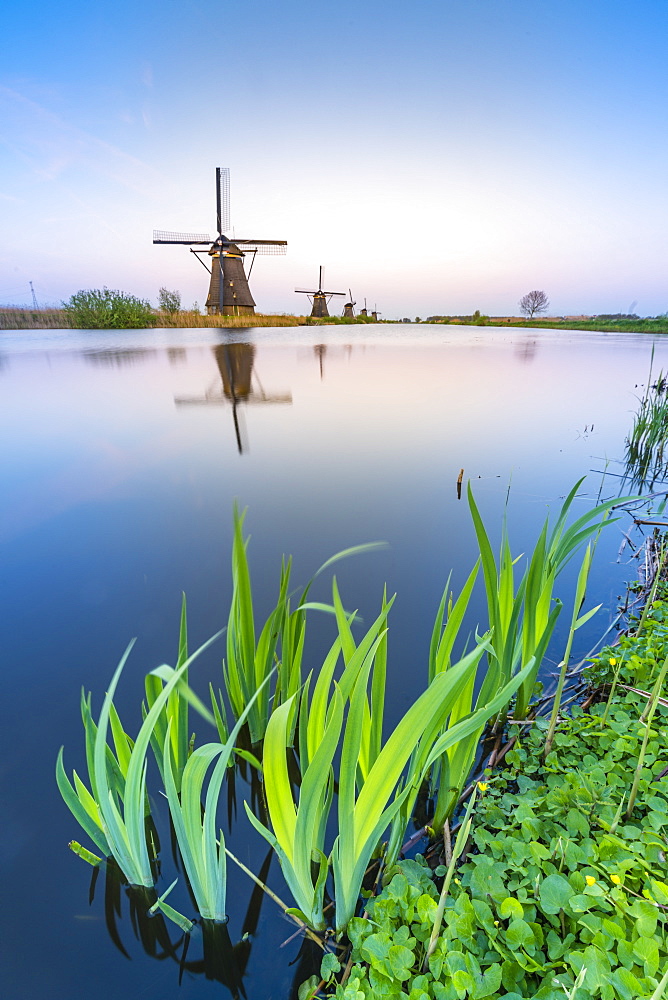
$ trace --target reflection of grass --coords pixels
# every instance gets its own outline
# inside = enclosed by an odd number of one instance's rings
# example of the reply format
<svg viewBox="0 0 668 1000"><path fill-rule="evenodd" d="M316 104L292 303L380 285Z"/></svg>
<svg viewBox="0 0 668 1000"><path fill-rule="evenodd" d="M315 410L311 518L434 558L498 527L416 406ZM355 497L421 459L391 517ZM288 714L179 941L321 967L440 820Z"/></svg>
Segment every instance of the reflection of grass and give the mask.
<svg viewBox="0 0 668 1000"><path fill-rule="evenodd" d="M668 382L661 371L655 383L648 386L635 416L632 429L626 441L626 476L634 485L652 487L656 481L664 479L668 473Z"/></svg>

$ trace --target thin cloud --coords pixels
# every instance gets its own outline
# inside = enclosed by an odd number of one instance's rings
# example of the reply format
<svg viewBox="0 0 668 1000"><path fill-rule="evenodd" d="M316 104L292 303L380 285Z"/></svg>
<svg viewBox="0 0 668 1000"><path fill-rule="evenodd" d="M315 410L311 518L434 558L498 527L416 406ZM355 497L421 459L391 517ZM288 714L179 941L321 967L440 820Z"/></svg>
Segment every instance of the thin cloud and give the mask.
<svg viewBox="0 0 668 1000"><path fill-rule="evenodd" d="M15 90L0 85L0 106L4 117L16 119L4 131L13 135L13 143L2 140L3 144L30 165L37 175L49 180L60 178L76 167L113 181L141 196L153 200L157 190L164 189L168 182L160 172L138 158L74 125Z"/></svg>

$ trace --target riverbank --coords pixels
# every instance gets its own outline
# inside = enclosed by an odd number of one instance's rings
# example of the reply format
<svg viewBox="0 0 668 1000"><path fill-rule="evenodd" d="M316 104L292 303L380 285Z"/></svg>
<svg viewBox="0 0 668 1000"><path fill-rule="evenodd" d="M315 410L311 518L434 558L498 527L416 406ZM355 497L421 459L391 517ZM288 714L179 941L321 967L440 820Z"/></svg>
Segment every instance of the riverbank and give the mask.
<svg viewBox="0 0 668 1000"><path fill-rule="evenodd" d="M365 915L349 924L351 948L347 963L326 955L320 984L311 979L309 997L319 986L342 1000L387 997L416 1000L480 998L519 1000L660 1000L668 990L668 759L666 752L668 701L662 694L668 661L668 584L663 580L640 618L619 642L602 650L585 671L589 691L559 724L552 752L544 756L547 719L539 718L532 727L511 726L503 768L485 771L476 787L470 830L455 840L456 829L443 831L443 839L424 856L399 862L387 875L382 893L368 902ZM428 946L436 921L442 920L432 951Z"/></svg>
<svg viewBox="0 0 668 1000"><path fill-rule="evenodd" d="M256 314L244 316L207 316L188 309L174 314L156 312L156 326L163 328L232 328L361 325L375 323L399 324L408 320L375 320L369 316L313 318L309 316L281 314ZM524 318L473 316L435 316L421 322L437 325L466 325L539 329L558 329L600 332L632 332L656 334L668 334L668 318L625 320L576 319L564 317L528 320ZM72 329L71 318L64 309L32 309L16 307L0 307L0 330Z"/></svg>
<svg viewBox="0 0 668 1000"><path fill-rule="evenodd" d="M237 328L319 326L367 324L377 322L370 317L359 316L352 319L341 317L313 318L309 316L280 314L259 314L236 316L205 315L189 310L176 313L156 312L156 326L162 328ZM16 307L0 307L0 330L72 329L73 325L70 315L63 309L24 309Z"/></svg>
<svg viewBox="0 0 668 1000"><path fill-rule="evenodd" d="M552 317L529 320L521 317L494 317L474 316L449 316L430 317L424 321L438 325L467 325L540 329L556 329L579 330L597 332L635 332L659 334L668 334L668 316L642 319L623 319L617 320L590 318Z"/></svg>

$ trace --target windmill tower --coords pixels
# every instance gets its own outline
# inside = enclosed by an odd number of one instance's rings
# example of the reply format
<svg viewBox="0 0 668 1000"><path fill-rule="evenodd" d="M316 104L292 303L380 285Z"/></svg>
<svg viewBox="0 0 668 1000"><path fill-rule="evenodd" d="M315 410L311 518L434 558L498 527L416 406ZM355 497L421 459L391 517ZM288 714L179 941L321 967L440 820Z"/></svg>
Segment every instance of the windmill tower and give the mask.
<svg viewBox="0 0 668 1000"><path fill-rule="evenodd" d="M367 301L365 296L364 302L364 306L360 311L360 315L364 317L367 317L368 313L367 308Z"/></svg>
<svg viewBox="0 0 668 1000"><path fill-rule="evenodd" d="M349 301L344 304L344 308L343 317L348 318L355 319L354 307L357 303L353 300L351 291L349 288Z"/></svg>
<svg viewBox="0 0 668 1000"><path fill-rule="evenodd" d="M312 310L310 316L318 318L329 317L328 307L328 303L332 296L346 296L343 292L326 291L322 289L323 275L323 266L319 267L319 284L317 290L294 289L296 293L300 293L307 294L312 302Z"/></svg>
<svg viewBox="0 0 668 1000"><path fill-rule="evenodd" d="M210 275L209 289L206 301L207 314L235 315L254 314L255 305L248 283L256 253L277 255L286 253L287 241L279 240L228 239L224 233L230 230L229 203L229 169L217 167L216 173L217 237L213 242L208 234L180 233L155 230L153 236L153 244L188 244ZM248 276L244 269L244 258L250 252L253 256ZM205 253L212 259L210 269L200 258ZM192 246L210 244L208 251L193 250Z"/></svg>

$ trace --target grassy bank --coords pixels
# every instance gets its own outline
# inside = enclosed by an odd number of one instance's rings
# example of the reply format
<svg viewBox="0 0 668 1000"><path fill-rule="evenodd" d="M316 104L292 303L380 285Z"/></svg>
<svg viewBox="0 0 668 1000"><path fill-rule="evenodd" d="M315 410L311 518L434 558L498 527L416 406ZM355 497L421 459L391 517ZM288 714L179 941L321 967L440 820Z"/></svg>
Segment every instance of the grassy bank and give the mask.
<svg viewBox="0 0 668 1000"><path fill-rule="evenodd" d="M328 994L344 1000L389 997L405 1000L533 1000L658 1000L668 994L668 700L660 696L668 665L668 586L664 581L640 622L618 645L604 649L585 672L590 686L585 699L559 724L552 751L544 756L547 721L539 718L531 727L512 726L503 768L486 772L476 788L477 801L456 840L447 825L429 856L401 862L387 872L383 891L367 903L365 915L349 923L350 957L325 956L320 983L314 978L302 988L302 997Z"/></svg>
<svg viewBox="0 0 668 1000"><path fill-rule="evenodd" d="M357 317L353 319L338 317L319 319L298 315L274 314L259 314L240 316L206 316L188 309L174 313L160 312L156 310L156 327L161 328L234 328L280 327L348 325L362 324L374 322L370 317ZM61 329L74 328L71 318L64 309L32 309L8 306L0 308L0 330Z"/></svg>
<svg viewBox="0 0 668 1000"><path fill-rule="evenodd" d="M156 311L156 327L178 328L211 327L238 328L272 326L300 326L308 321L302 316L277 315L229 316L222 317L204 315L191 311L181 311L175 314ZM0 307L0 330L57 329L73 329L72 319L64 309L24 309L17 307Z"/></svg>
<svg viewBox="0 0 668 1000"><path fill-rule="evenodd" d="M663 316L655 318L611 320L593 318L581 319L574 319L558 317L535 319L530 320L516 317L462 316L436 316L428 318L425 322L432 322L438 325L475 325L479 326L545 329L587 330L597 332L637 332L659 334L668 334L668 316Z"/></svg>
<svg viewBox="0 0 668 1000"><path fill-rule="evenodd" d="M250 316L210 316L187 310L171 313L156 311L156 326L160 328L231 328L358 325L378 322L391 323L401 321L383 320L375 321L370 317L357 316L353 319L333 316L321 319L308 316L280 314L257 314ZM595 319L579 320L555 318L529 320L513 317L472 316L443 316L429 317L425 322L440 325L470 325L496 327L515 327L535 329L547 329L588 330L600 332L640 332L654 334L668 334L668 318L604 321ZM73 325L70 317L64 309L33 309L10 306L0 307L0 330L49 329L70 329Z"/></svg>

